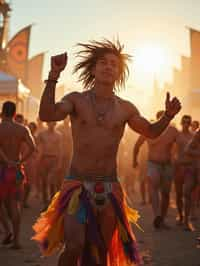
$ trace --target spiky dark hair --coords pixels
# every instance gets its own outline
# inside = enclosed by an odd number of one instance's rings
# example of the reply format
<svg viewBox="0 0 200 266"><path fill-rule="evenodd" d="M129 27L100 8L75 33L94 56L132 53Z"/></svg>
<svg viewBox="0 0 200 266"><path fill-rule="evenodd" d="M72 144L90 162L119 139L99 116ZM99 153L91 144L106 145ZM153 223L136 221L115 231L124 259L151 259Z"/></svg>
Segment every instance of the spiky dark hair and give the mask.
<svg viewBox="0 0 200 266"><path fill-rule="evenodd" d="M102 58L105 54L110 53L116 55L119 59L120 64L119 66L120 70L119 72L119 76L115 83L115 89L119 90L120 88L125 86L125 83L129 75L128 63L131 59L130 55L122 53L125 45L121 45L118 39L112 42L106 39L101 40L103 41L95 41L93 40L88 43L78 43L77 46L84 48L75 54L81 60L74 68L73 73L79 72L79 80L84 84L84 89L88 89L93 87L95 82L95 78L92 72L93 69L96 64L98 59Z"/></svg>

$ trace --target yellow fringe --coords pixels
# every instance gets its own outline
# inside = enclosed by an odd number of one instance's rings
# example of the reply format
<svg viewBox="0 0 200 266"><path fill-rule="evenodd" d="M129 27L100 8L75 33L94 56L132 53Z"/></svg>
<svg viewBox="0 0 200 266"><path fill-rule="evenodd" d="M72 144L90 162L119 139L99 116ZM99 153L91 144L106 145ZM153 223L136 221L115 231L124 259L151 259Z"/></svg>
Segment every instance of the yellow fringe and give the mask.
<svg viewBox="0 0 200 266"><path fill-rule="evenodd" d="M68 208L67 209L67 213L70 215L72 215L76 213L78 209L79 205L79 195L81 194L82 188L78 188L80 189L75 190L69 202Z"/></svg>

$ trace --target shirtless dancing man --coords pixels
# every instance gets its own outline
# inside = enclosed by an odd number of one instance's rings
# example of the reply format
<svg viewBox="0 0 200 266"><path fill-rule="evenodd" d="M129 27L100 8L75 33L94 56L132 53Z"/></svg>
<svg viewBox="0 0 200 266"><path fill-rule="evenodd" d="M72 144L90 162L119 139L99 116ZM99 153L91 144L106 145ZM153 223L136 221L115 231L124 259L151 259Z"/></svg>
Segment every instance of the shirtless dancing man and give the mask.
<svg viewBox="0 0 200 266"><path fill-rule="evenodd" d="M2 121L0 124L0 185L0 200L7 209L11 220L13 232L13 248L16 249L20 248L19 238L20 228L20 201L22 200L23 194L24 175L23 174L22 164L30 157L35 148L35 144L31 135L27 128L14 121L14 117L16 109L15 103L7 101L3 104L2 115ZM27 151L21 157L21 149L23 142L28 146Z"/></svg>
<svg viewBox="0 0 200 266"><path fill-rule="evenodd" d="M166 110L160 120L152 124L142 117L133 104L120 98L115 95L116 89L124 85L128 72L127 61L130 57L122 52L123 47L118 40L115 44L107 40L100 42L93 41L87 44L78 44L84 49L78 53L80 61L75 67L75 72L80 71L80 78L86 90L82 92L73 92L67 95L59 102L55 104L55 91L56 83L67 62L67 53L51 57L51 68L42 97L40 107L40 118L44 121L57 121L65 119L68 114L71 120L73 143L73 156L71 164L70 175L66 178L61 190L54 198L47 211L42 215L34 226L36 234L33 238L40 243L44 255L49 255L64 243L64 249L59 259L59 266L79 266L108 265L134 265L139 263L138 255L134 237L127 219L135 221L134 212L126 205L121 187L117 179L116 157L119 144L126 124L132 129L149 138L158 137L168 125L171 120L181 109L180 103L177 98L169 99L171 95L167 94L166 103Z"/></svg>
<svg viewBox="0 0 200 266"><path fill-rule="evenodd" d="M147 140L148 149L147 175L149 179L150 187L150 191L152 202L152 206L154 217L153 226L157 229L161 228L168 229L169 227L164 223L169 205L169 198L173 175L172 170L171 156L173 144L176 142L178 132L176 128L170 125L169 125L162 135L154 140L152 140L143 136L140 137L135 144L133 159L135 168L137 165L137 159L140 148L143 143ZM157 114L157 120L163 115L163 111L159 111ZM159 197L159 192L161 192L161 197Z"/></svg>

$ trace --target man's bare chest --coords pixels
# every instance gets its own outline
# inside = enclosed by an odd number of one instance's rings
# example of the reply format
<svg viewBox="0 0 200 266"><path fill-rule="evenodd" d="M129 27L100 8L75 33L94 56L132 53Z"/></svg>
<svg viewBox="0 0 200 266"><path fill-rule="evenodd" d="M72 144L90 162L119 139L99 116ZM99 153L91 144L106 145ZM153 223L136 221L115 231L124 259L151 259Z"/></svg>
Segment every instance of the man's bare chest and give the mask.
<svg viewBox="0 0 200 266"><path fill-rule="evenodd" d="M112 130L118 128L123 128L126 120L126 116L122 108L119 104L115 102L103 103L99 103L95 105L91 101L90 99L86 99L86 100L78 102L76 106L76 112L72 117L72 123L75 123L78 127L104 128Z"/></svg>

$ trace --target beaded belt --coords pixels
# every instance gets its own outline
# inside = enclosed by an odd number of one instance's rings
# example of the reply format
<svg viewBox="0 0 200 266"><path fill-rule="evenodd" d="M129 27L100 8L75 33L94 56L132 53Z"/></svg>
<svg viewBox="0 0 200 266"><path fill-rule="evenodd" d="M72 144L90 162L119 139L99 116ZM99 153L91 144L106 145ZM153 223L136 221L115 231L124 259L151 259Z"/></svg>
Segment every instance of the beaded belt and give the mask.
<svg viewBox="0 0 200 266"><path fill-rule="evenodd" d="M93 199L96 205L104 205L108 198L108 194L112 192L112 187L113 183L115 183L119 181L115 178L107 177L83 177L77 177L69 176L65 178L69 180L77 180L82 182L84 187L88 193L91 198ZM109 180L104 180L107 179Z"/></svg>

